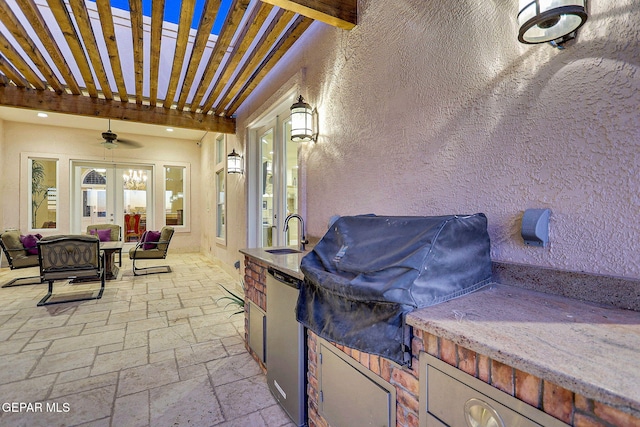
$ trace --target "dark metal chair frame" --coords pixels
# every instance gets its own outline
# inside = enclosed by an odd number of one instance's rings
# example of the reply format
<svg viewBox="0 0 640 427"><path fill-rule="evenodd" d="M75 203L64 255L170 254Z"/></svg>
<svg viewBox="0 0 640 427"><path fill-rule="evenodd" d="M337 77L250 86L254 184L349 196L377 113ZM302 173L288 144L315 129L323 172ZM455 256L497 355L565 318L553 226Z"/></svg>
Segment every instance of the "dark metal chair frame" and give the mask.
<svg viewBox="0 0 640 427"><path fill-rule="evenodd" d="M54 236L46 237L38 242L39 253L40 277L42 282L48 281L48 293L38 302L37 306L98 299L102 297L105 286L105 278L103 266L103 257L100 252L100 243L97 236L71 235L67 236ZM79 282L100 280L101 284L97 295L89 297L78 297L69 299L49 301L53 296L53 283L57 280L70 280Z"/></svg>
<svg viewBox="0 0 640 427"><path fill-rule="evenodd" d="M22 268L38 267L38 263L37 260L39 255L28 255L27 257L33 259L33 262L29 262L28 264L17 266L13 262L16 255L24 252L29 249L34 249L32 248L20 248L10 249L6 247L2 239L0 237L0 245L11 270ZM37 276L29 276L12 279L1 286L2 288L15 286L30 285L38 284L42 283L40 276L36 275ZM0 236L5 233L4 231Z"/></svg>
<svg viewBox="0 0 640 427"><path fill-rule="evenodd" d="M135 247L130 250L129 254L129 258L132 259L133 271L135 276L158 273L169 273L173 271L169 265L145 267L144 268L136 266L136 260L157 259L165 259L167 255L170 241L174 233L173 227L165 227L161 231L161 239L166 229L169 235L169 237L165 240L160 240L157 242L146 242L142 239L137 243ZM143 245L154 245L155 249L144 249ZM150 251L156 251L150 256L149 257ZM138 254L146 254L139 257Z"/></svg>

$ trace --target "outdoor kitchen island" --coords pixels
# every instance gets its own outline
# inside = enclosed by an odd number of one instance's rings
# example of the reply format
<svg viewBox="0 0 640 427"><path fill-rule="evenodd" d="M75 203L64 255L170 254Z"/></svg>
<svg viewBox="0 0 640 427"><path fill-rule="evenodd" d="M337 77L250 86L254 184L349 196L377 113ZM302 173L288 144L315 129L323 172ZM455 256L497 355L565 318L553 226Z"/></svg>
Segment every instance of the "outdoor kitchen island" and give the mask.
<svg viewBox="0 0 640 427"><path fill-rule="evenodd" d="M497 389L547 413L569 425L578 426L640 426L640 312L608 308L568 298L526 290L515 286L492 284L482 289L450 301L417 310L407 315L407 323L413 327L411 367L403 367L387 359L339 345L334 348L374 375L395 387L395 418L397 426L425 426L425 420L420 418L420 353L427 353ZM268 320L265 290L267 267L303 279L298 265L305 253L276 255L257 248L240 251L245 255L245 295L247 300L263 309ZM320 339L312 332L307 332L308 426L331 426L319 413L319 388L317 351ZM246 344L249 349L247 318Z"/></svg>

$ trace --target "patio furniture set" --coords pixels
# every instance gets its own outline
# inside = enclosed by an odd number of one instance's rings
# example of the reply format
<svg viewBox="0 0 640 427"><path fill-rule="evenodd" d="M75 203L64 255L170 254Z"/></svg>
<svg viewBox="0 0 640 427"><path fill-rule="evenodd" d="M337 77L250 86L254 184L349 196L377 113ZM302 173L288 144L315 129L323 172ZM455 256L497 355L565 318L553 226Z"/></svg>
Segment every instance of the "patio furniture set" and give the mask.
<svg viewBox="0 0 640 427"><path fill-rule="evenodd" d="M3 287L48 283L48 293L36 304L39 306L85 300L100 299L104 291L106 280L113 280L117 278L122 264L122 254L123 244L120 225L111 224L98 224L88 226L86 234L76 235L57 235L43 237L39 235L23 235L17 230L8 230L0 234L0 245L11 270L39 266L39 275L16 278L2 285ZM170 242L174 232L174 227L165 226L159 231L145 231L128 253L133 265L134 276L156 273L167 273L172 271L169 265L141 267L135 261L166 258ZM53 282L62 280L71 284L100 281L99 290L84 290L71 294L53 295Z"/></svg>

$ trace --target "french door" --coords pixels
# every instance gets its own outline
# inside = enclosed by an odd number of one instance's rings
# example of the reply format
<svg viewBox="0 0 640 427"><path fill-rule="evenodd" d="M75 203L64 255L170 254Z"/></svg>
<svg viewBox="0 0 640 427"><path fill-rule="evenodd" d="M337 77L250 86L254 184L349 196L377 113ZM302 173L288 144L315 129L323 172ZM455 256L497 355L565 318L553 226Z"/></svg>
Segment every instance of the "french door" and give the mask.
<svg viewBox="0 0 640 427"><path fill-rule="evenodd" d="M296 143L291 142L291 126L290 115L277 115L265 125L255 130L254 147L253 151L260 162L252 162L257 184L251 196L257 202L255 206L258 214L254 216L256 220L257 231L254 235L257 241L257 247L283 246L298 244L299 240L299 225L296 220L291 222L288 232L284 232L284 221L287 215L297 213L299 209L298 194L298 147Z"/></svg>
<svg viewBox="0 0 640 427"><path fill-rule="evenodd" d="M152 211L152 167L148 165L122 165L111 163L88 162L74 161L72 165L72 187L71 232L76 233L84 233L89 225L106 223L121 225L123 232L122 237L127 241L127 231L134 236L140 236L151 219ZM136 230L125 230L125 214L127 218L136 216Z"/></svg>

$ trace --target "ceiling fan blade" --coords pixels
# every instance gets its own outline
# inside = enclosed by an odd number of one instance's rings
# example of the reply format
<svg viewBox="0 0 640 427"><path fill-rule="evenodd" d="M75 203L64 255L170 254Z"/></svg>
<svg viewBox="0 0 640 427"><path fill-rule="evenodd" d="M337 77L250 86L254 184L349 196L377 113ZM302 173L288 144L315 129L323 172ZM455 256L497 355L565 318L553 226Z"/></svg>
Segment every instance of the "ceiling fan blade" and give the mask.
<svg viewBox="0 0 640 427"><path fill-rule="evenodd" d="M144 146L139 142L133 140L125 139L121 139L119 138L115 141L117 142L127 146L130 148L140 148Z"/></svg>

